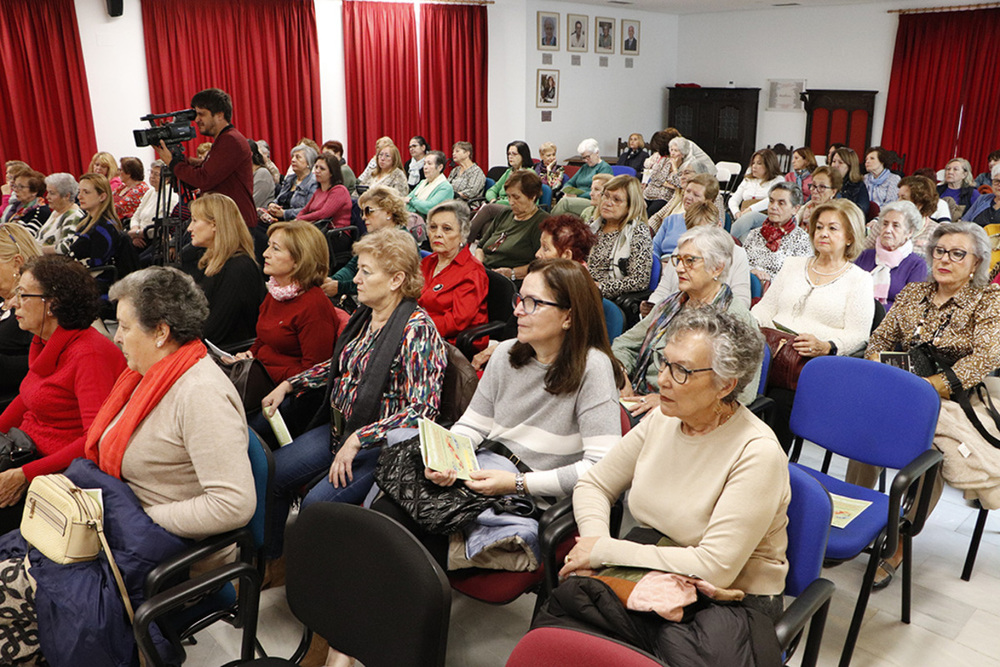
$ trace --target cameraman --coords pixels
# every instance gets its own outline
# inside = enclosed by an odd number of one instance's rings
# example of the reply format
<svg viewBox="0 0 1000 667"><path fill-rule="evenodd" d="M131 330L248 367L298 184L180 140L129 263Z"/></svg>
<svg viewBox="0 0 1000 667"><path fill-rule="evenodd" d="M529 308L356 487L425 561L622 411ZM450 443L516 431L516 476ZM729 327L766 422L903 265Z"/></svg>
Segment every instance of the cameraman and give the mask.
<svg viewBox="0 0 1000 667"><path fill-rule="evenodd" d="M247 140L231 123L232 111L232 101L228 93L216 88L209 88L196 93L190 101L197 114L195 124L202 135L214 138L211 150L203 160L196 158L185 158L182 154L174 155L162 141L157 149L160 159L167 163L179 179L192 188L200 189L201 193L214 192L228 196L236 203L254 239L258 257L266 245L266 237L257 229L258 219L252 196L252 165L251 154Z"/></svg>

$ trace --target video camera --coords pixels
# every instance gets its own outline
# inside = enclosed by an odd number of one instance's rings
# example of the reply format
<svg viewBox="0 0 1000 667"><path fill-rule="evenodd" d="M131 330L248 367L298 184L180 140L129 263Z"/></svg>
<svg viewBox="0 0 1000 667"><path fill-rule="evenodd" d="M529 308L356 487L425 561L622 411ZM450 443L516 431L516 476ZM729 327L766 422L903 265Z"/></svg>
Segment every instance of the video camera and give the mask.
<svg viewBox="0 0 1000 667"><path fill-rule="evenodd" d="M163 114L151 114L141 117L140 121L150 122L151 128L138 129L133 131L134 140L137 147L156 146L162 141L169 147L196 138L196 131L192 124L196 116L196 111L192 108ZM169 118L173 119L169 122L164 122Z"/></svg>

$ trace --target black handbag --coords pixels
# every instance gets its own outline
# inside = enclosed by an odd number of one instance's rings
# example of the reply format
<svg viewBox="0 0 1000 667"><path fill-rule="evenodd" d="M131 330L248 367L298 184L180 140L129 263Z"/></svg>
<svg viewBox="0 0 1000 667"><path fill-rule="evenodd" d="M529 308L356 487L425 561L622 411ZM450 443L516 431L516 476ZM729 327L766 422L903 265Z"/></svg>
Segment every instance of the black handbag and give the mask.
<svg viewBox="0 0 1000 667"><path fill-rule="evenodd" d="M392 446L382 446L375 472L375 480L381 490L392 500L407 512L414 521L430 533L446 535L457 531L474 521L482 512L493 504L496 499L472 491L460 482L448 487L441 487L424 476L424 465L420 450L419 435Z"/></svg>
<svg viewBox="0 0 1000 667"><path fill-rule="evenodd" d="M38 457L37 448L31 437L18 428L14 427L5 434L0 433L0 472L20 467Z"/></svg>

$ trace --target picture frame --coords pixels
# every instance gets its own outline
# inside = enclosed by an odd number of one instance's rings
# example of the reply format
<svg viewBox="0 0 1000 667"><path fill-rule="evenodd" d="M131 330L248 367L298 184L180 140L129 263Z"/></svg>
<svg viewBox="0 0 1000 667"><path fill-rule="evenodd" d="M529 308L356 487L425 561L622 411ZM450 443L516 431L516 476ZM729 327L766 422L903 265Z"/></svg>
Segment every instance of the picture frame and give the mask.
<svg viewBox="0 0 1000 667"><path fill-rule="evenodd" d="M801 98L801 93L805 91L807 83L805 79L768 79L766 91L766 111L772 111L793 112L804 111L804 103Z"/></svg>
<svg viewBox="0 0 1000 667"><path fill-rule="evenodd" d="M640 42L641 38L640 29L640 21L623 19L621 22L621 55L636 56L640 54Z"/></svg>
<svg viewBox="0 0 1000 667"><path fill-rule="evenodd" d="M595 17L594 44L595 45L594 52L601 54L615 54L615 27L616 19L605 17Z"/></svg>
<svg viewBox="0 0 1000 667"><path fill-rule="evenodd" d="M536 77L535 95L537 108L557 108L559 97L559 70L551 69L538 69Z"/></svg>
<svg viewBox="0 0 1000 667"><path fill-rule="evenodd" d="M538 11L537 14L537 49L544 51L558 51L560 34L559 27L559 19L560 15L558 13Z"/></svg>
<svg viewBox="0 0 1000 667"><path fill-rule="evenodd" d="M587 15L573 14L567 14L566 21L567 32L566 47L567 51L580 53L589 51L589 18ZM576 29L579 24L579 31Z"/></svg>

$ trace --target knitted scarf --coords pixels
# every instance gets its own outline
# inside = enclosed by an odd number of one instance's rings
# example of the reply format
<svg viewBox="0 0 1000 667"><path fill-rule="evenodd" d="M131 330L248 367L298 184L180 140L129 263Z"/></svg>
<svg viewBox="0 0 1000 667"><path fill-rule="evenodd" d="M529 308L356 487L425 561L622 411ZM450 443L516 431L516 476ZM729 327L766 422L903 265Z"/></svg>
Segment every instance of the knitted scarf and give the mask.
<svg viewBox="0 0 1000 667"><path fill-rule="evenodd" d="M280 302L291 300L300 294L304 291L297 282L292 282L288 285L284 286L279 286L272 275L266 283L266 287L271 297Z"/></svg>
<svg viewBox="0 0 1000 667"><path fill-rule="evenodd" d="M891 270L897 267L907 256L913 252L913 243L909 240L893 251L887 250L877 241L875 246L876 254L876 265L871 272L874 285L874 295L883 305L887 304L889 290L891 279Z"/></svg>
<svg viewBox="0 0 1000 667"><path fill-rule="evenodd" d="M156 406L178 379L207 353L205 345L198 339L182 345L179 349L153 365L144 375L127 368L119 377L100 409L87 435L85 446L85 456L96 463L106 473L120 479L123 456L134 431ZM121 417L102 439L104 432L121 411Z"/></svg>

